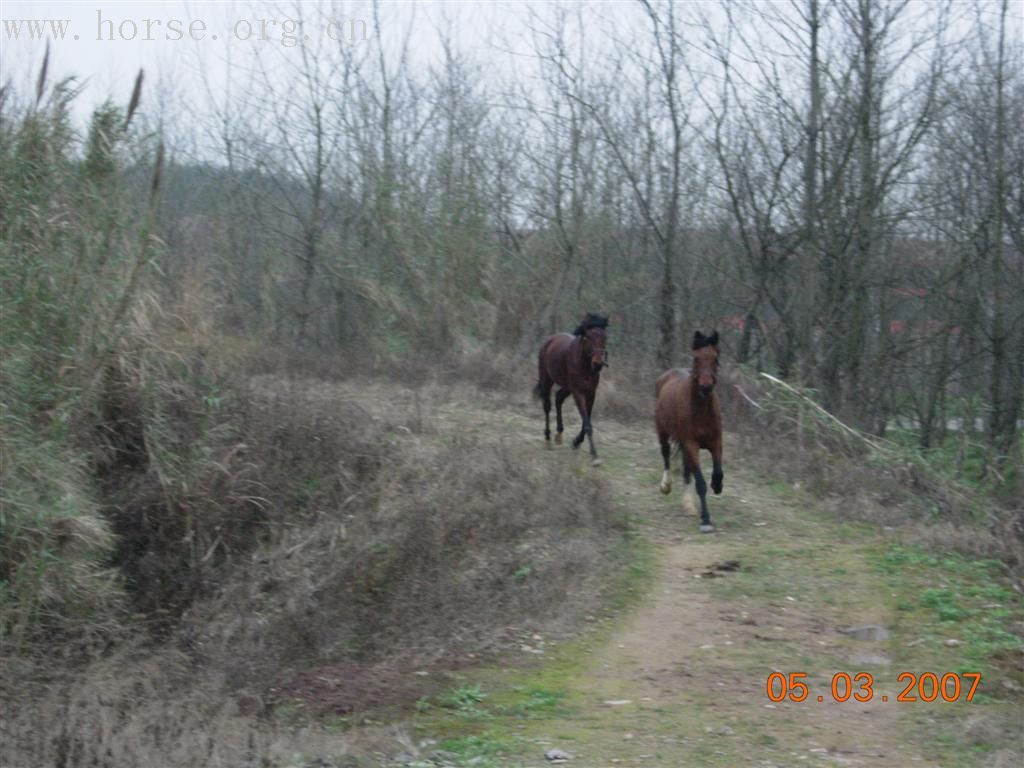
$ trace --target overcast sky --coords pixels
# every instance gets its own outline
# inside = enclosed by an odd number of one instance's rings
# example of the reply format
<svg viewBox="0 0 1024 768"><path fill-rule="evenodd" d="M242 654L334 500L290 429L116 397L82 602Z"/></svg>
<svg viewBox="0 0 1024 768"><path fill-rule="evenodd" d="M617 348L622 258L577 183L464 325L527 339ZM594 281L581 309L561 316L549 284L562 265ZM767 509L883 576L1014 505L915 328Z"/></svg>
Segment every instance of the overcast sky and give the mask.
<svg viewBox="0 0 1024 768"><path fill-rule="evenodd" d="M0 0L0 64L3 82L13 81L19 93L30 93L48 39L51 45L50 80L74 74L88 83L76 106L80 120L99 102L109 97L122 104L128 100L135 73L144 66L150 107L156 92L173 99L179 93L195 93L200 69L215 86L225 77L229 57L235 66L257 52L299 57L300 44L367 45L369 36L377 36L370 2L325 2L321 0L273 2L186 2L182 0L155 0L151 2ZM429 1L409 2L383 0L380 5L380 33L388 50L396 50L406 35L417 67L426 67L441 57L442 49L438 41L442 30L448 33L458 51L507 73L517 60L507 52L527 53L532 42L526 29L527 9L522 2ZM642 22L640 6L633 0L588 1L581 13L589 47L630 39L629 30ZM927 21L933 0L913 0L905 18ZM1024 1L1011 0L1011 38L1020 39ZM298 29L298 16L315 17L316 7L331 9L325 16L334 23L310 22ZM703 12L713 17L722 7L721 0L688 0L688 6L700 2ZM533 2L530 7L541 17L552 14L555 3ZM970 25L973 4L958 0L963 25ZM993 16L998 12L998 2L988 3ZM571 3L562 3L563 8L578 8Z"/></svg>
<svg viewBox="0 0 1024 768"><path fill-rule="evenodd" d="M51 46L51 76L76 75L89 81L80 109L87 110L110 95L119 103L127 100L135 73L143 66L149 83L162 80L180 88L193 80L200 66L216 80L229 55L236 63L260 49L276 48L281 55L299 56L298 43L333 42L340 45L364 45L375 30L371 3L339 2L186 2L179 0L120 2L93 0L67 2L0 0L0 64L5 82L11 79L20 90L34 81L48 39ZM408 34L412 53L424 66L440 55L439 30L447 30L459 50L484 58L507 44L509 27L520 15L512 2L382 2L379 10L381 35L395 44ZM599 13L630 10L627 2L593 4ZM312 21L316 5L330 8L331 24ZM302 15L309 17L300 30L297 21Z"/></svg>

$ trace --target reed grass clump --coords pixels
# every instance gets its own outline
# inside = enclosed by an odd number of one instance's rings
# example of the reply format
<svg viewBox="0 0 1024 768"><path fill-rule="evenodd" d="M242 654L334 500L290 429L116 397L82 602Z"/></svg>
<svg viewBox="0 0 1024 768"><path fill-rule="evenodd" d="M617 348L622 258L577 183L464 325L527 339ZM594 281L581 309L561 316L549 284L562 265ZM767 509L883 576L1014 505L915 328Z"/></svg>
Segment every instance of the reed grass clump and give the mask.
<svg viewBox="0 0 1024 768"><path fill-rule="evenodd" d="M0 107L0 449L0 645L25 648L42 638L82 639L91 647L118 632L124 604L123 582L109 563L115 540L92 479L92 430L104 408L102 383L106 372L124 349L127 312L143 286L145 274L158 243L152 235L155 212L153 201L138 206L122 175L128 145L144 150L152 141L131 131L131 115L109 102L96 109L84 139L72 128L71 107L81 90L73 78L51 83L48 52L40 69L33 98L19 102L11 88L5 88Z"/></svg>

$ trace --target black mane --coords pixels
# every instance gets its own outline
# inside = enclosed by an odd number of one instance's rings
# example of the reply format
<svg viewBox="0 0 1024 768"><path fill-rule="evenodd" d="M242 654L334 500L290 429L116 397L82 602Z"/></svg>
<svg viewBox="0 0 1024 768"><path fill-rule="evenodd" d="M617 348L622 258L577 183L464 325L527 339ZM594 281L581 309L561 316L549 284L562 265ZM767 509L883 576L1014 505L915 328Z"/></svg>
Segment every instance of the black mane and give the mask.
<svg viewBox="0 0 1024 768"><path fill-rule="evenodd" d="M709 336L704 336L700 330L695 332L692 343L691 349L695 351L707 346L717 346L719 339L717 331L715 331Z"/></svg>
<svg viewBox="0 0 1024 768"><path fill-rule="evenodd" d="M594 313L588 313L584 319L573 332L573 335L578 336L584 335L586 331L592 328L607 328L608 324L608 317Z"/></svg>

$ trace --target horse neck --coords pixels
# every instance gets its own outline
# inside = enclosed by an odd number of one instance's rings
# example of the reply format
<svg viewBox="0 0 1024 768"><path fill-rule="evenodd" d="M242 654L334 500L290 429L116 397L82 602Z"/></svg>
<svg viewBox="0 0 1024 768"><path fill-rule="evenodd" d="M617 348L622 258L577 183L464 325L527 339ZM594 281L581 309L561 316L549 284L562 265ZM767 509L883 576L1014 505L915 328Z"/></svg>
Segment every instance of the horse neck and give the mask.
<svg viewBox="0 0 1024 768"><path fill-rule="evenodd" d="M570 345L569 350L570 357L578 361L582 365L585 360L586 356L583 346L583 337L574 335L573 340Z"/></svg>
<svg viewBox="0 0 1024 768"><path fill-rule="evenodd" d="M592 369L588 355L584 352L583 341L583 337L579 336L574 336L573 341L570 345L568 355L569 355L570 365L576 367L576 372L584 377L592 377L595 381L599 376L600 372Z"/></svg>

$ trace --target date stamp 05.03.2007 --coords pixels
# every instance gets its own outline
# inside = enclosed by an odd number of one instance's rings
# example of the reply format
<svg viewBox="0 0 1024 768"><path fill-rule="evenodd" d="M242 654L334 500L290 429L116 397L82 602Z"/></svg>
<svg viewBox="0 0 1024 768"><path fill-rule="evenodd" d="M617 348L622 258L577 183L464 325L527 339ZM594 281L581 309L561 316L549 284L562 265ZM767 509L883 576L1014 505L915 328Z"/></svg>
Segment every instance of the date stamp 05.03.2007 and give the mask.
<svg viewBox="0 0 1024 768"><path fill-rule="evenodd" d="M798 703L806 700L845 702L851 700L864 703L878 699L883 702L891 701L889 695L875 694L875 677L868 672L858 672L852 675L845 672L837 672L832 677L830 686L819 693L812 692L805 681L807 674L802 672L793 672L786 674L776 671L767 676L766 693L769 700L776 703L787 700ZM905 685L901 692L891 699L897 702L933 702L939 700L945 702L972 701L981 683L981 673L947 673L940 675L930 672L924 672L919 675L909 672L902 672L897 677L898 684Z"/></svg>

